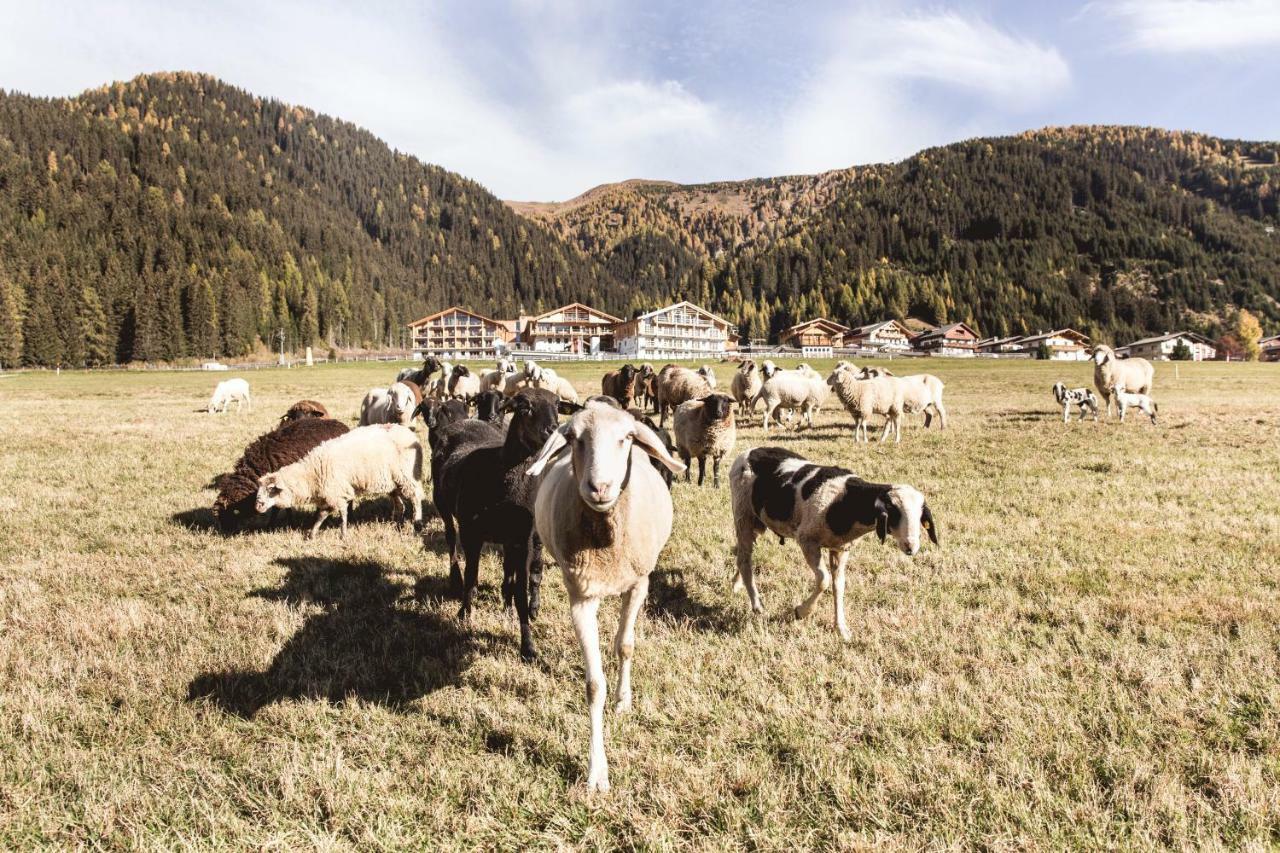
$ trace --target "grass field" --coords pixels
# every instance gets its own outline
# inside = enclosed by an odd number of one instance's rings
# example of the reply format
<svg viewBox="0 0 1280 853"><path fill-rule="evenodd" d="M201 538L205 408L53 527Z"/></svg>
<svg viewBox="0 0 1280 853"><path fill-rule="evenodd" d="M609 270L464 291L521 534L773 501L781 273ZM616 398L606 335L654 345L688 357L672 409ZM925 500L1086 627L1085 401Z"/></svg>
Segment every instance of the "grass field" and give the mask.
<svg viewBox="0 0 1280 853"><path fill-rule="evenodd" d="M900 446L854 445L845 413L828 406L814 432L770 438L817 460L842 464L872 480L910 482L927 495L942 541L911 560L871 537L854 544L847 601L854 642L840 643L826 603L805 623L787 617L810 581L796 546L765 537L756 551L769 618L757 619L730 589L733 554L728 491L677 484L675 530L654 577L636 654L634 711L605 717L613 793L592 798L583 791L588 727L581 664L558 571L550 567L535 637L542 657L526 665L498 599L499 559L486 551L477 614L469 628L455 622L438 520L422 541L389 525L387 501L365 503L345 544L332 529L306 542L300 513L288 528L224 539L209 529L210 482L296 398L316 398L351 419L366 388L389 383L394 366L368 365L249 372L256 408L245 416L198 413L218 376L189 373L27 374L0 378L0 846L443 848L552 846L745 849L813 847L1276 847L1280 835L1280 365L1204 364L1156 367L1162 423L1062 423L1048 390L1055 379L1090 385L1089 365L927 362L945 380L952 427L945 434L910 421ZM583 391L598 390L599 365L563 368ZM764 444L758 425L739 429L739 449ZM601 633L611 633L617 602L607 603Z"/></svg>

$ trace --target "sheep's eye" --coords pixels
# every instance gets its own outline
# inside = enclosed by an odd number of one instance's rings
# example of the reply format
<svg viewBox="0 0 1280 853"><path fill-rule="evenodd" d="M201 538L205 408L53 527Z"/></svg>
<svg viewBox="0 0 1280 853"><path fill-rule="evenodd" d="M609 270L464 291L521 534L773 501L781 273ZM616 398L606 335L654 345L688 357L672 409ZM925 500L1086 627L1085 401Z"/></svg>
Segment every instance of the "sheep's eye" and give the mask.
<svg viewBox="0 0 1280 853"><path fill-rule="evenodd" d="M931 526L929 521L923 521L922 523L922 527L927 530L928 530Z"/></svg>

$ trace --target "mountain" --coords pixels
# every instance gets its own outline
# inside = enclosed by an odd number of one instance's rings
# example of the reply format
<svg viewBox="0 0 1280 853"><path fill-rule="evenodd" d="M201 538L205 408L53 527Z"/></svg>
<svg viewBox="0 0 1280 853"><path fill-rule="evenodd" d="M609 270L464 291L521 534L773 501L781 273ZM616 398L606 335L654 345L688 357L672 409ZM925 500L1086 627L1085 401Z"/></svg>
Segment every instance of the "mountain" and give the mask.
<svg viewBox="0 0 1280 853"><path fill-rule="evenodd" d="M963 319L994 335L1070 325L1104 339L1128 338L1181 325L1217 334L1234 308L1247 307L1273 329L1280 324L1280 146L1144 128L1103 126L1059 128L932 148L900 163L786 178L691 186L642 181L605 185L562 205L512 205L593 256L617 275L642 280L645 292L688 295L739 321L751 337L761 337L819 314L851 324L910 314L934 321Z"/></svg>
<svg viewBox="0 0 1280 853"><path fill-rule="evenodd" d="M307 110L251 95L208 76L182 73L143 76L68 98L44 99L0 91L0 364L72 365L244 354L275 342L278 329L285 331L289 347L375 345L400 341L406 321L456 302L483 312L506 314L577 300L607 304L622 289L596 261L511 210L476 182L394 151L365 130Z"/></svg>

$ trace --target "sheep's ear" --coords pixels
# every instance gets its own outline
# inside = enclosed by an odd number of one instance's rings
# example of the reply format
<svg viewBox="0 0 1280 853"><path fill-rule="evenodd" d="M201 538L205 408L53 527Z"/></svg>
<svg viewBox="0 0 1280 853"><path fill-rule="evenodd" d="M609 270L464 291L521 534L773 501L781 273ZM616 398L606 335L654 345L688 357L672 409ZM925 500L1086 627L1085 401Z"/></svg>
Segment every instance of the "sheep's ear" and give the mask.
<svg viewBox="0 0 1280 853"><path fill-rule="evenodd" d="M557 414L571 416L585 407L580 404L565 400L559 400L557 403Z"/></svg>
<svg viewBox="0 0 1280 853"><path fill-rule="evenodd" d="M927 530L930 540L936 545L940 544L937 530L937 526L927 502L922 505L921 520L922 526Z"/></svg>
<svg viewBox="0 0 1280 853"><path fill-rule="evenodd" d="M883 544L888 534L888 513L882 498L877 498L875 503L876 519L876 530L880 543Z"/></svg>
<svg viewBox="0 0 1280 853"><path fill-rule="evenodd" d="M656 433L644 424L637 421L633 433L634 441L641 449L660 462L673 473L680 474L686 470L686 466L680 461L671 455Z"/></svg>
<svg viewBox="0 0 1280 853"><path fill-rule="evenodd" d="M549 436L526 472L528 476L539 476L548 464L561 452L568 447L567 438L571 425L567 423Z"/></svg>

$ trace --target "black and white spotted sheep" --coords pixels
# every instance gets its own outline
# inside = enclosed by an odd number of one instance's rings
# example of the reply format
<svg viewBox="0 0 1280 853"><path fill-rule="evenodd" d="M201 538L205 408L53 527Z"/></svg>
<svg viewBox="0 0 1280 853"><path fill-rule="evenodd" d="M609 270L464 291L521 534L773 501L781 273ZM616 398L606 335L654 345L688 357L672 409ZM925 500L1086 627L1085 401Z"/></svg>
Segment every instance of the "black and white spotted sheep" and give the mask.
<svg viewBox="0 0 1280 853"><path fill-rule="evenodd" d="M1056 400L1063 408L1063 419L1064 423L1068 422L1070 409L1073 404L1080 408L1080 421L1085 418L1086 410L1091 411L1096 422L1099 418L1099 406L1098 401L1092 390L1084 387L1072 389L1067 389L1064 383L1060 381L1053 386L1053 393Z"/></svg>

